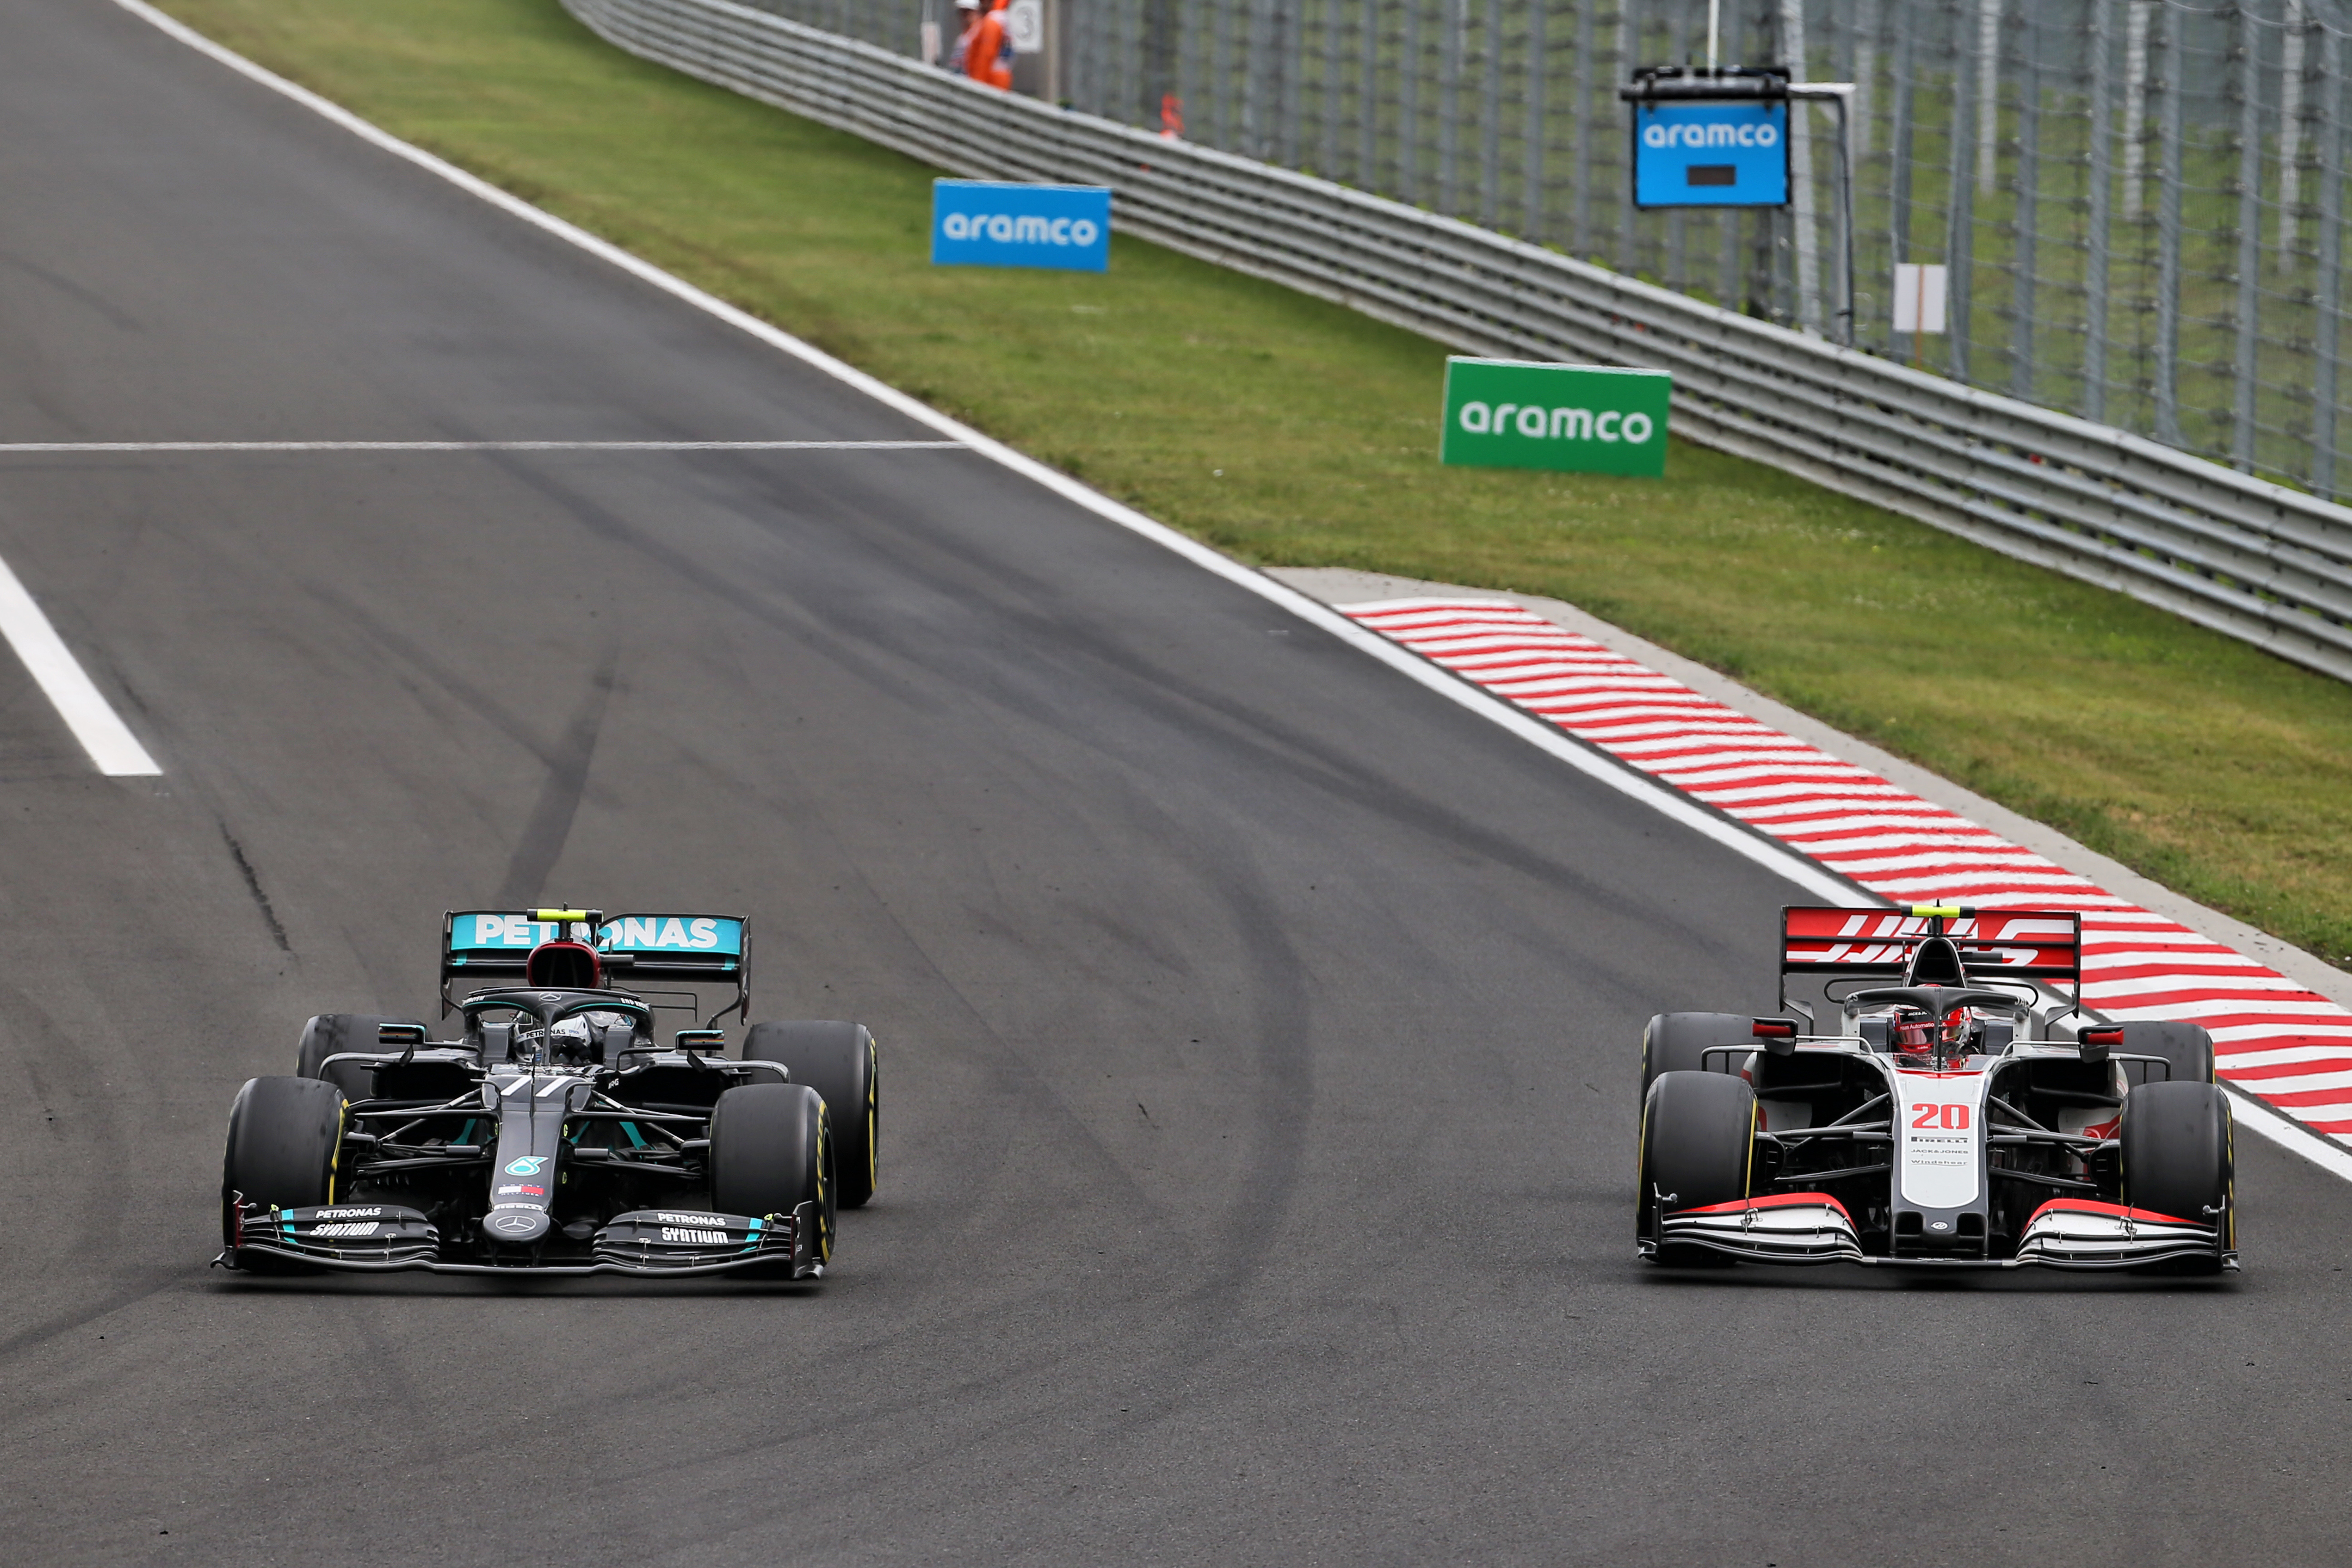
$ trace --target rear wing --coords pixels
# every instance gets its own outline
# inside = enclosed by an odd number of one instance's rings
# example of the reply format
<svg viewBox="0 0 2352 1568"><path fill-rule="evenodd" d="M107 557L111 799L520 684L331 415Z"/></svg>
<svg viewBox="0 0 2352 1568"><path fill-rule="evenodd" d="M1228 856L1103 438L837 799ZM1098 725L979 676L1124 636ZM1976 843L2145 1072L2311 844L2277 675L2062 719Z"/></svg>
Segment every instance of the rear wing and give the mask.
<svg viewBox="0 0 2352 1568"><path fill-rule="evenodd" d="M1789 976L1801 973L1824 981L1842 977L1898 978L1906 973L1913 950L1926 938L1943 935L1954 941L1966 969L1990 982L2018 980L2066 985L2079 1005L2082 942L2080 914L2072 910L1982 910L1955 906L1917 905L1893 910L1790 905L1783 911L1780 989L1784 1007Z"/></svg>
<svg viewBox="0 0 2352 1568"><path fill-rule="evenodd" d="M461 910L446 913L439 975L446 1008L453 979L488 982L523 977L530 952L543 942L569 939L592 943L612 978L631 990L643 982L719 982L733 985L739 1006L747 1001L748 923L742 917L683 913L628 913L607 916L597 910L541 909L523 910Z"/></svg>

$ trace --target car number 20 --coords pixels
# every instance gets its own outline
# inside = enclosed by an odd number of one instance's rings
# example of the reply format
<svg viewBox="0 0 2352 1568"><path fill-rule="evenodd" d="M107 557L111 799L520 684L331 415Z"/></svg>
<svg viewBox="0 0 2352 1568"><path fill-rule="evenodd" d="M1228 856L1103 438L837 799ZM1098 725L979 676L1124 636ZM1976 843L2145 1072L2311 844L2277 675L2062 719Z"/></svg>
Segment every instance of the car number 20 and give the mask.
<svg viewBox="0 0 2352 1568"><path fill-rule="evenodd" d="M1943 1104L1916 1102L1910 1107L1915 1116L1910 1125L1913 1130L1941 1130L1964 1131L1970 1127L1970 1107L1966 1104Z"/></svg>

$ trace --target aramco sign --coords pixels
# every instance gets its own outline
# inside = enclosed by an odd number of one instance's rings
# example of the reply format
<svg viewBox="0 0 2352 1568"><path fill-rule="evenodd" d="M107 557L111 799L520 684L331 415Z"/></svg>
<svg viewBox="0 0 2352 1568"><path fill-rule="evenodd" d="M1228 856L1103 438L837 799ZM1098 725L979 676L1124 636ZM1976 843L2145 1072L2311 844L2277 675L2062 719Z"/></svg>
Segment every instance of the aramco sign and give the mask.
<svg viewBox="0 0 2352 1568"><path fill-rule="evenodd" d="M1664 474L1672 376L1665 371L1452 357L1447 363L1441 461L1452 465L1521 468L1653 477Z"/></svg>

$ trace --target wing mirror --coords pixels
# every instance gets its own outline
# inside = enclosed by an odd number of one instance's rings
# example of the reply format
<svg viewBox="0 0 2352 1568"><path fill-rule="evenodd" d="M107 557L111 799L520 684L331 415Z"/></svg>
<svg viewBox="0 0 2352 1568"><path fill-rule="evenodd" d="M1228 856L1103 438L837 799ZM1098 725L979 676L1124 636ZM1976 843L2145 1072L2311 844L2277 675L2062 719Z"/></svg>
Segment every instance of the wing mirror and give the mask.
<svg viewBox="0 0 2352 1568"><path fill-rule="evenodd" d="M1751 1032L1753 1037L1764 1042L1768 1054L1777 1057L1787 1057L1793 1054L1796 1037L1800 1032L1799 1023L1793 1018L1754 1018Z"/></svg>
<svg viewBox="0 0 2352 1568"><path fill-rule="evenodd" d="M2086 1063L2095 1065L2106 1062L2113 1048L2123 1044L2125 1031L2121 1026L2103 1026L2082 1030L2078 1035L2078 1048L2081 1059Z"/></svg>
<svg viewBox="0 0 2352 1568"><path fill-rule="evenodd" d="M415 1024L385 1024L380 1026L378 1031L378 1043L381 1047L412 1049L425 1042L426 1030L423 1026Z"/></svg>

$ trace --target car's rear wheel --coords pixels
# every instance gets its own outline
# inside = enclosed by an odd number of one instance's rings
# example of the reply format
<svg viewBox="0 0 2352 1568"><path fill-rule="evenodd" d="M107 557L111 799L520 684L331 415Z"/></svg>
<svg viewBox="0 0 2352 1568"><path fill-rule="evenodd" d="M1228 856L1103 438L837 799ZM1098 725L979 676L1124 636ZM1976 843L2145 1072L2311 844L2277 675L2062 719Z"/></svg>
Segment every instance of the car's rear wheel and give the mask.
<svg viewBox="0 0 2352 1568"><path fill-rule="evenodd" d="M355 1062L324 1066L328 1058L345 1052L373 1052L382 1049L378 1030L386 1023L425 1027L418 1020L361 1015L320 1015L307 1021L299 1038L296 1076L333 1082L349 1100L365 1100L373 1096L373 1069Z"/></svg>
<svg viewBox="0 0 2352 1568"><path fill-rule="evenodd" d="M1753 1020L1749 1016L1717 1013L1683 1012L1653 1016L1643 1031L1640 1098L1644 1104L1654 1081L1669 1072L1706 1070L1710 1066L1720 1074L1736 1060L1729 1053L1719 1053L1710 1060L1706 1054L1707 1047L1725 1046L1754 1047Z"/></svg>
<svg viewBox="0 0 2352 1568"><path fill-rule="evenodd" d="M1749 1196L1757 1105L1753 1090L1742 1079L1722 1073L1675 1070L1660 1076L1651 1086L1644 1103L1638 1170L1637 1238L1655 1241L1654 1226L1661 1209L1667 1212L1738 1202ZM1702 1247L1660 1247L1654 1256L1659 1263L1681 1265L1718 1262L1721 1257Z"/></svg>
<svg viewBox="0 0 2352 1568"><path fill-rule="evenodd" d="M2210 1083L2158 1081L2133 1089L2126 1095L2119 1125L2123 1200L2130 1208L2218 1228L2221 1234L2216 1256L2168 1266L2173 1271L2209 1273L2221 1268L2219 1251L2235 1249L2234 1226L2232 1122L2225 1091Z"/></svg>
<svg viewBox="0 0 2352 1568"><path fill-rule="evenodd" d="M813 1088L795 1083L747 1084L725 1090L716 1100L709 1124L709 1163L713 1207L725 1214L760 1217L793 1212L803 1203L815 1203L819 1227L814 1250L817 1262L830 1261L835 1230L835 1161L825 1102Z"/></svg>
<svg viewBox="0 0 2352 1568"><path fill-rule="evenodd" d="M2135 1089L2147 1083L2169 1081L2210 1084L2214 1079L2213 1051L2210 1035L2204 1027L2181 1021L2137 1020L2123 1023L2123 1043L2115 1049L2123 1054L2159 1057L2170 1063L2169 1079L2150 1063L2129 1061L2120 1062L2126 1083Z"/></svg>
<svg viewBox="0 0 2352 1568"><path fill-rule="evenodd" d="M345 1097L334 1084L311 1078L268 1077L247 1080L232 1102L223 1170L222 1212L225 1245L235 1247L239 1240L236 1202L289 1209L333 1203L337 1160L344 1121ZM302 1267L240 1252L238 1266L263 1271L299 1269Z"/></svg>
<svg viewBox="0 0 2352 1568"><path fill-rule="evenodd" d="M835 1162L837 1205L859 1207L871 1198L878 1183L878 1060L874 1037L862 1025L839 1021L760 1022L748 1031L742 1054L745 1060L770 1060L786 1067L793 1081L815 1089L828 1106Z"/></svg>

